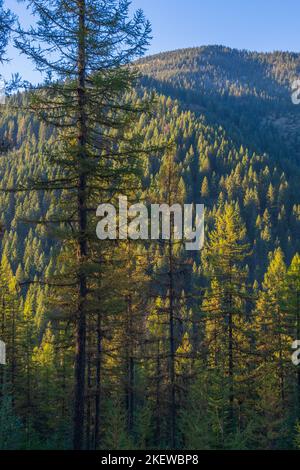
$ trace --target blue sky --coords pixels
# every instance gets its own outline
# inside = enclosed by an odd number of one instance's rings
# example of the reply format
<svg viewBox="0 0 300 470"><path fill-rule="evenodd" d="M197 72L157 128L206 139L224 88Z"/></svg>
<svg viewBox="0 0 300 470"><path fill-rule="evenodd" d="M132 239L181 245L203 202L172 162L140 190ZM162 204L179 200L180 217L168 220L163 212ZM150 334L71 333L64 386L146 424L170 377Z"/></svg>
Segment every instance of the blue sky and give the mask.
<svg viewBox="0 0 300 470"><path fill-rule="evenodd" d="M299 31L300 17L300 0L141 0L132 0L132 9L142 8L152 24L153 32L153 39L149 50L149 54L181 48L204 45L220 44L235 48L262 51L285 50L300 52L300 35ZM18 72L26 79L33 81L38 81L39 77L33 70L31 63L21 57L10 47L8 52L12 61L7 65L1 66L0 73L7 78L14 72ZM19 3L15 0L6 0L6 4L20 15L23 24L30 24L31 20L24 3Z"/></svg>

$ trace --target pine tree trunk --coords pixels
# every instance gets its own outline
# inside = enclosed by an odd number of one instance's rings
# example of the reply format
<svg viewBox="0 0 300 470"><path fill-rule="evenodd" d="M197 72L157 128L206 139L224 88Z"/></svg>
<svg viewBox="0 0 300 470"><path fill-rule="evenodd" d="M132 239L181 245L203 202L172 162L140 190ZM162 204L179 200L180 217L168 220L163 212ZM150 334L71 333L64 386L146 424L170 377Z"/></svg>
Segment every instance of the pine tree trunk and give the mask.
<svg viewBox="0 0 300 470"><path fill-rule="evenodd" d="M2 300L1 305L2 303L1 328L1 340L4 341L5 335L5 308L4 295L4 291L2 294ZM2 367L0 367L0 398L1 398L3 393L5 380L4 379L4 368Z"/></svg>
<svg viewBox="0 0 300 470"><path fill-rule="evenodd" d="M161 396L160 385L161 375L160 354L160 341L161 340L157 339L157 342L156 371L156 420L155 425L156 423L155 430L155 440L158 448L161 442Z"/></svg>
<svg viewBox="0 0 300 470"><path fill-rule="evenodd" d="M169 366L170 396L169 400L170 412L170 445L173 450L176 446L176 414L175 391L175 349L174 326L174 278L173 255L174 226L174 220L170 218L170 236L168 245L169 265L169 355L170 353L169 362ZM168 184L169 192L168 203L170 207L173 202L171 193L172 183L172 170L170 165L168 170Z"/></svg>
<svg viewBox="0 0 300 470"><path fill-rule="evenodd" d="M282 410L284 409L285 393L284 388L285 384L284 375L283 352L282 339L282 334L281 315L279 310L278 313L277 317L279 320L278 329L279 327L279 372L280 386L280 390L282 406Z"/></svg>
<svg viewBox="0 0 300 470"><path fill-rule="evenodd" d="M229 296L229 303L228 326L228 363L229 385L229 431L232 432L234 424L234 370L233 347L233 315L232 311L233 307L232 293L230 291ZM229 288L232 289L232 266L230 261L230 279Z"/></svg>
<svg viewBox="0 0 300 470"><path fill-rule="evenodd" d="M127 302L127 309L128 317L127 321L128 325L128 337L129 345L128 343L127 366L127 384L126 388L127 420L127 427L129 434L132 433L133 427L134 403L134 368L133 345L132 343L133 339L132 306L131 296L129 295Z"/></svg>
<svg viewBox="0 0 300 470"><path fill-rule="evenodd" d="M296 296L297 322L297 340L300 340L300 293L298 290ZM298 365L297 372L297 387L298 405L298 418L300 421L300 368Z"/></svg>
<svg viewBox="0 0 300 470"><path fill-rule="evenodd" d="M102 340L101 327L102 329L101 320L101 313L99 312L97 316L97 341L96 364L96 384L95 407L95 430L94 441L95 439L94 446L95 450L97 449L99 444L100 430L100 420L101 398L101 377L102 355Z"/></svg>
<svg viewBox="0 0 300 470"><path fill-rule="evenodd" d="M170 279L169 302L169 314L170 312L169 321L169 332L170 362L169 366L170 370L170 444L173 449L175 449L176 433L176 414L175 391L175 350L174 327L174 292L173 269L173 258L172 245L172 241L170 238L169 249L169 273Z"/></svg>
<svg viewBox="0 0 300 470"><path fill-rule="evenodd" d="M78 315L76 327L76 344L75 367L75 391L74 432L73 445L74 449L79 450L83 448L84 434L84 410L85 388L86 341L86 319L85 306L87 294L87 280L83 265L87 255L87 242L86 235L87 223L86 200L86 189L87 185L84 167L86 156L87 133L85 107L85 90L86 68L85 43L85 13L86 11L85 0L79 0L78 4L79 8L79 36L78 59L78 90L77 94L78 104L78 133L79 167L78 190L77 198L78 202L79 233L78 248L78 279L79 283L78 302Z"/></svg>
<svg viewBox="0 0 300 470"><path fill-rule="evenodd" d="M228 343L229 365L229 428L232 432L233 429L234 413L234 394L233 373L234 375L233 368L233 328L232 313L229 313L229 322L228 339Z"/></svg>
<svg viewBox="0 0 300 470"><path fill-rule="evenodd" d="M86 416L86 449L88 450L90 449L91 441L91 421L92 417L91 412L91 399L90 395L92 382L91 381L92 368L91 365L91 332L90 325L88 325L87 334L87 390L87 401L86 405L87 409Z"/></svg>
<svg viewBox="0 0 300 470"><path fill-rule="evenodd" d="M15 402L15 384L16 364L16 320L15 305L15 301L13 305L12 320L12 341L11 362L11 380L12 400L12 405L14 408Z"/></svg>

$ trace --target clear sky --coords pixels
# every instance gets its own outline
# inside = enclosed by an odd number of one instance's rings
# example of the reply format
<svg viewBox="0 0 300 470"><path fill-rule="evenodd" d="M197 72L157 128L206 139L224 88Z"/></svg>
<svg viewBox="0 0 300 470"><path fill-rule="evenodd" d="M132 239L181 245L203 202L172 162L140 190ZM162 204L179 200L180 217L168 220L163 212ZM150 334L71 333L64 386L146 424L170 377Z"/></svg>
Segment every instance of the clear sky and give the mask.
<svg viewBox="0 0 300 470"><path fill-rule="evenodd" d="M153 38L148 54L187 47L205 45L220 44L235 48L262 51L287 50L300 52L300 0L132 0L132 9L142 8L152 24L153 32ZM20 58L17 52L11 46L8 52L12 60L8 65L0 66L0 73L7 78L14 72L19 72L25 79L37 81L39 77L32 69L32 65L24 58ZM31 19L25 8L26 2L21 4L14 0L5 0L7 6L18 13L23 24L30 24Z"/></svg>

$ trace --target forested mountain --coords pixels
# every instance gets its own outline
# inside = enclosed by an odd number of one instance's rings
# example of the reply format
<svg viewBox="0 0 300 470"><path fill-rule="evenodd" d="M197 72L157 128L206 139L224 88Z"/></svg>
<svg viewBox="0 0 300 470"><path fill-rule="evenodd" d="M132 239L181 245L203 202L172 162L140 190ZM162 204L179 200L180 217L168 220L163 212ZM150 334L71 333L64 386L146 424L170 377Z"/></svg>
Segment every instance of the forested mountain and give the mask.
<svg viewBox="0 0 300 470"><path fill-rule="evenodd" d="M154 86L165 94L181 99L192 109L206 114L214 124L219 123L226 126L235 137L241 139L243 144L247 143L249 148L264 151L269 148L276 153L278 134L287 145L294 145L293 150L297 151L299 123L299 113L291 99L291 87L293 82L298 79L300 70L300 55L284 52L275 52L271 54L235 50L220 46L210 46L164 53L140 60L140 67L147 84Z"/></svg>
<svg viewBox="0 0 300 470"><path fill-rule="evenodd" d="M133 91L127 91L125 101L137 106L156 95L151 113L143 112L126 138L138 137L142 143L138 172L133 177L128 166L124 175L117 174L119 193L126 193L132 201L205 203L206 239L202 253L187 253L179 243L90 241L92 255L88 269L91 276L88 304L85 371L86 383L84 410L84 447L116 449L174 448L197 449L291 449L300 447L300 371L291 361L293 340L300 339L300 193L300 113L300 108L291 103L291 83L300 74L300 54L285 53L261 54L215 46L175 51L139 60L136 64L140 76ZM73 268L71 231L75 228L70 218L66 246L61 241L62 222L54 229L35 221L59 219L72 204L68 185L49 191L32 182L39 180L63 181L64 173L48 159L49 148L59 148L56 130L26 110L27 96L20 93L10 99L0 116L0 169L2 238L1 243L0 327L1 337L7 344L8 366L1 369L0 448L71 448L73 430L74 330L75 292L70 275ZM89 201L94 210L89 227L91 235L96 231L95 207L102 202L99 187ZM104 192L105 201L115 199L114 190Z"/></svg>

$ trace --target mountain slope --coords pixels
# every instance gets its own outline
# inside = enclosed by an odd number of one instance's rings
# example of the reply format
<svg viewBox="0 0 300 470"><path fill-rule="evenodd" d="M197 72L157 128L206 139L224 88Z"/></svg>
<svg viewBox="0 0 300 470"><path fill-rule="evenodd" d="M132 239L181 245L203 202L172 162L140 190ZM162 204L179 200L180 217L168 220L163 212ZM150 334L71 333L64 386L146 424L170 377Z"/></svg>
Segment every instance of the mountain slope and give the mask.
<svg viewBox="0 0 300 470"><path fill-rule="evenodd" d="M143 59L138 64L143 77L143 84L154 87L162 93L181 99L185 103L193 110L205 113L212 122L224 124L239 138L251 146L255 143L258 151L269 150L277 151L279 146L286 147L288 151L292 151L299 157L300 108L292 104L291 97L291 85L295 79L300 78L300 54L284 52L276 52L267 54L230 49L222 46L208 46L163 53ZM276 141L274 145L274 134Z"/></svg>
<svg viewBox="0 0 300 470"><path fill-rule="evenodd" d="M142 75L141 84L146 95L153 88L159 93L157 110L153 118L143 116L136 131L148 142L158 144L167 136L176 142L176 158L181 168L182 176L186 186L187 201L204 202L207 208L207 224L209 229L212 225L216 210L225 201L237 204L247 225L249 239L255 250L250 264L253 278L261 279L266 268L268 252L278 245L282 247L289 261L295 252L300 249L299 231L300 225L300 198L299 191L300 177L298 124L300 108L291 104L289 84L299 71L300 55L287 53L262 54L252 53L215 46L176 51L145 58L137 63ZM48 268L50 249L40 229L19 223L22 217L32 218L53 211L57 202L45 195L17 193L10 196L0 194L0 204L7 209L2 214L2 221L6 228L3 244L3 250L11 260L15 271L19 268L27 275L42 272ZM0 138L9 142L10 151L0 159L0 178L4 186L11 186L30 177L53 171L47 164L44 154L45 144L52 145L56 137L33 117L20 112L13 114L9 110L1 117ZM143 180L146 189L159 170L161 161L159 155L152 155L149 161L145 163L147 170ZM19 256L35 241L38 247L30 261ZM286 123L294 119L292 137ZM131 99L138 100L138 95L134 93Z"/></svg>
<svg viewBox="0 0 300 470"><path fill-rule="evenodd" d="M147 147L158 148L167 140L175 143L172 154L153 150L150 157L141 155L141 181L129 192L130 200L166 202L173 186L181 202L204 202L206 209L206 231L217 230L213 245L201 253L172 248L164 243L92 244L93 262L101 264L101 274L91 279L92 301L86 315L88 326L87 346L88 405L101 396L100 439L96 446L111 448L165 448L169 431L170 386L171 316L174 320L174 355L176 366L176 403L179 447L195 449L294 448L297 398L299 384L290 357L297 313L297 291L292 287L286 296L286 268L300 247L300 170L296 132L288 136L286 119L298 122L299 108L291 105L288 82L297 69L298 56L288 54L263 56L216 47L179 51L145 59L137 64L144 75L136 88L125 97L135 104L156 89L156 105L151 114L142 114L134 130ZM1 332L1 338L12 348L16 344L17 369L11 365L14 405L3 407L14 438L25 430L24 447L69 448L72 425L74 342L75 292L65 281L65 269L73 266L71 257L48 225L29 223L34 219L56 220L64 214L65 206L73 203L71 191L32 191L0 192L1 220L4 230L1 240ZM61 177L63 172L49 159L48 148L59 148L57 134L34 116L21 109L26 96L13 97L15 106L0 111L0 141L4 144L0 159L0 187L15 188L26 187L28 181ZM230 355L233 348L235 362L232 368L235 399L228 404ZM95 207L88 211L88 226L92 233L96 232ZM227 417L232 408L239 421L235 432ZM68 220L68 230L76 230L76 222ZM134 424L133 433L127 426L130 415ZM117 182L111 193L123 191ZM108 199L106 190L102 201L95 200L95 206ZM228 335L230 321L235 335ZM94 410L87 412L93 422Z"/></svg>

